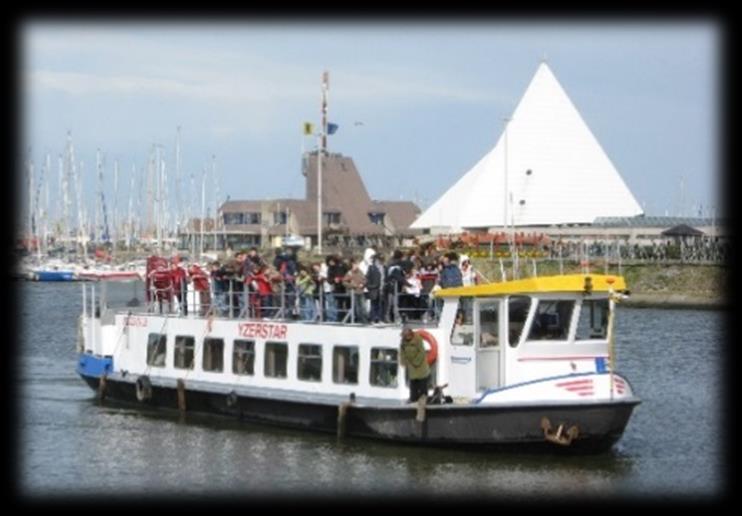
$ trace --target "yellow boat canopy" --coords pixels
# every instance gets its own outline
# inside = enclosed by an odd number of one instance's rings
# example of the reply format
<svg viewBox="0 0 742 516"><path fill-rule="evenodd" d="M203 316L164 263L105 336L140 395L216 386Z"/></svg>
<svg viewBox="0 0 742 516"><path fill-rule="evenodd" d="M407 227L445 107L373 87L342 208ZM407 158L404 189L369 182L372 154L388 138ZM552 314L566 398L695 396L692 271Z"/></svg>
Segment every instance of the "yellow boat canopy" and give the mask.
<svg viewBox="0 0 742 516"><path fill-rule="evenodd" d="M465 296L484 297L513 294L531 293L566 292L576 293L595 292L623 291L627 289L623 276L596 274L573 274L571 275L564 275L537 277L494 283L483 284L474 286L457 287L438 290L433 294L437 297L452 297Z"/></svg>

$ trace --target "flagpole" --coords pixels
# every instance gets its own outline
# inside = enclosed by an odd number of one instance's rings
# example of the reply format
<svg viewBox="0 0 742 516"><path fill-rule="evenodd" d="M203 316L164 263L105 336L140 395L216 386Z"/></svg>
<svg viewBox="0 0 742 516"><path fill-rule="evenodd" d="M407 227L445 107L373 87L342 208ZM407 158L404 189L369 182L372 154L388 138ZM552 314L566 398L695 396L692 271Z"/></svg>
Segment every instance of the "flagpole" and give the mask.
<svg viewBox="0 0 742 516"><path fill-rule="evenodd" d="M317 179L318 183L317 192L318 197L317 201L318 247L318 254L322 255L322 156L326 148L327 120L327 101L328 79L328 72L324 71L322 76L323 80L322 85L322 117L321 128L319 134L319 141L317 159L318 163L317 168Z"/></svg>
<svg viewBox="0 0 742 516"><path fill-rule="evenodd" d="M318 137L318 143L317 162L318 160L317 171L318 183L317 194L318 198L317 203L317 221L318 229L317 227L318 239L318 254L322 256L322 155L321 142L322 136L321 131Z"/></svg>
<svg viewBox="0 0 742 516"><path fill-rule="evenodd" d="M510 201L508 187L508 157L507 153L508 149L508 126L510 119L508 116L503 119L505 125L504 130L504 173L503 214L503 227L506 233L507 232L508 224L508 205ZM516 275L515 266L515 251L513 229L511 225L510 236L510 245L512 272L512 279L515 279Z"/></svg>

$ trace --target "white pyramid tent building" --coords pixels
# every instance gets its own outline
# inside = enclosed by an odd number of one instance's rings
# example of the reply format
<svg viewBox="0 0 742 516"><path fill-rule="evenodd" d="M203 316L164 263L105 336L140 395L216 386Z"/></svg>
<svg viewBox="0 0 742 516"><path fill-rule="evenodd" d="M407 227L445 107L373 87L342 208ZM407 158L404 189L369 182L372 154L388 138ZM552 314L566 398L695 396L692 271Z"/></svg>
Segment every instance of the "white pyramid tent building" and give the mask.
<svg viewBox="0 0 742 516"><path fill-rule="evenodd" d="M592 223L596 217L636 216L642 213L640 206L547 65L542 62L494 148L419 217L410 227L415 229L434 228L441 231L457 232L467 228L502 227L506 218L509 226L539 226L570 223ZM508 195L504 195L507 180Z"/></svg>

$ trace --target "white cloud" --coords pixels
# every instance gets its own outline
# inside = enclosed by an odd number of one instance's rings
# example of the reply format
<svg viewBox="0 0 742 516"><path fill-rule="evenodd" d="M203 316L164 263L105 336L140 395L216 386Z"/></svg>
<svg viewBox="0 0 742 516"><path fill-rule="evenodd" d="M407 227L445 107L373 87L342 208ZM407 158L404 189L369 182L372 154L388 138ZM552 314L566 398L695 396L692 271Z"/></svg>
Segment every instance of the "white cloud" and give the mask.
<svg viewBox="0 0 742 516"><path fill-rule="evenodd" d="M275 54L261 49L271 44L263 41L262 46L242 37L234 38L204 31L166 28L157 32L144 29L73 27L49 28L38 25L25 33L26 71L30 87L41 87L34 91L58 90L72 95L107 94L141 94L179 97L196 100L239 102L300 100L314 103L319 95L321 69L313 60L270 57ZM433 70L412 64L387 62L372 68L360 62L329 67L331 75L331 95L335 98L361 102L400 102L411 103L441 100L468 102L491 102L499 100L488 87L467 86L467 77L453 77L444 70ZM232 43L215 49L212 41L219 37Z"/></svg>

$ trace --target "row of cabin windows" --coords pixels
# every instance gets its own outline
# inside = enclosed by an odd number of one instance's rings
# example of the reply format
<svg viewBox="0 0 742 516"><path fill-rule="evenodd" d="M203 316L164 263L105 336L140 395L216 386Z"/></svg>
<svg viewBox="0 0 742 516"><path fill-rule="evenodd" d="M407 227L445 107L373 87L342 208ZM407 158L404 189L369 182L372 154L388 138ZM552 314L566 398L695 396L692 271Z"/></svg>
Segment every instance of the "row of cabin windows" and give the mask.
<svg viewBox="0 0 742 516"><path fill-rule="evenodd" d="M398 364L398 350L390 348L370 348L370 370L369 381L371 385L383 387L397 387ZM332 359L332 382L340 384L358 385L359 357L359 350L357 346L338 346L333 346ZM322 382L322 345L314 344L300 344L298 348L297 365L297 378L305 381ZM287 378L288 346L285 342L270 342L265 343L264 376L272 378ZM250 376L255 374L255 340L234 340L232 367L232 374ZM209 372L224 372L224 339L205 337L203 343L202 370ZM177 369L194 369L195 339L191 336L175 336L173 366ZM166 357L166 334L149 333L147 351L147 364L153 367L165 367Z"/></svg>
<svg viewBox="0 0 742 516"><path fill-rule="evenodd" d="M576 300L548 300L540 299L538 303L528 334L527 340L532 341L544 340L555 341L564 341L568 338L573 312L576 306ZM601 339L606 337L609 303L607 299L591 300L582 300L582 308L577 324L575 340ZM474 300L470 297L462 297L459 302L459 307L451 337L452 345L474 345ZM510 296L508 300L508 342L511 347L517 346L525 325L533 298L526 296ZM493 347L498 345L499 328L498 323L499 300L479 302L480 347Z"/></svg>

